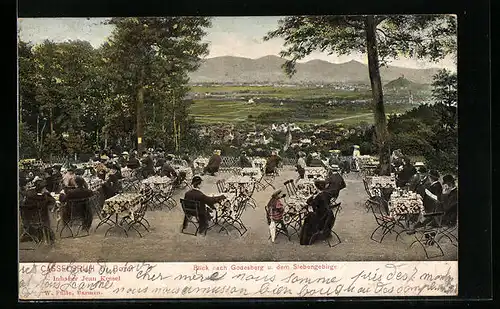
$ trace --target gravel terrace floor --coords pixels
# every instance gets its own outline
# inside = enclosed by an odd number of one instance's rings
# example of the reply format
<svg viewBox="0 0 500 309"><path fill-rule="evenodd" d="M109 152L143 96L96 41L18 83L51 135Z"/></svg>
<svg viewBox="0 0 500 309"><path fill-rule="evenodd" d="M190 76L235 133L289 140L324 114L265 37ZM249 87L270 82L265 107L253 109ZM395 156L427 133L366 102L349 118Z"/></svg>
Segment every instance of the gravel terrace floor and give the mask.
<svg viewBox="0 0 500 309"><path fill-rule="evenodd" d="M265 217L264 207L273 191L270 187L263 191L253 193L258 206L255 210L249 206L243 215L243 221L249 231L241 237L236 230L229 235L211 229L206 236L193 236L180 233L183 214L179 201L184 195L185 189L174 194L178 206L170 211L166 210L148 211L145 216L151 225L150 233L145 232L143 239L131 229L128 239L123 233L117 232L103 236L107 228L103 227L94 232L99 220L95 219L89 237L57 239L53 246L41 246L35 250L19 250L19 262L96 262L100 261L115 262L147 261L154 262L203 262L246 261L359 261L426 260L424 249L418 244L408 248L414 237L403 233L396 243L394 235L388 235L381 244L370 240L370 235L377 226L372 213L365 210L364 203L367 197L360 176L354 173L344 176L348 188L342 190L338 199L343 204L334 228L343 243L331 248L324 242L319 241L311 246L301 246L296 235L290 241L281 235L277 235L276 244L269 241L269 231ZM205 175L202 191L208 194L217 192L215 183L217 179L228 178L229 174L220 173L214 177ZM457 260L457 248L443 239L442 245L445 255L431 260ZM298 177L295 171L284 169L274 182L274 187L281 187L285 180ZM437 249L431 247L430 254L435 254ZM21 243L21 249L27 244Z"/></svg>

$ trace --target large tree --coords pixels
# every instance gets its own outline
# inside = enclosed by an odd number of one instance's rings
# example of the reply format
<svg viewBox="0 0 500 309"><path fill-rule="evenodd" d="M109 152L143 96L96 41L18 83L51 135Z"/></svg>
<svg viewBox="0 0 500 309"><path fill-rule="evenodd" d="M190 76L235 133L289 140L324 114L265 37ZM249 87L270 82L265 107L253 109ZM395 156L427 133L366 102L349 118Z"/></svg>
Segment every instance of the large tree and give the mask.
<svg viewBox="0 0 500 309"><path fill-rule="evenodd" d="M113 75L113 90L121 109L128 109L127 113L135 116L135 128L138 151L142 151L144 147L144 129L153 126L157 128L163 127L167 132L172 132L172 140L178 140L179 131L183 129L179 118L184 116L182 111L186 109L183 99L187 92L188 72L196 70L202 57L208 54L208 44L202 42L205 33L205 28L211 26L210 19L205 17L156 17L152 18L113 18L108 22L115 27L109 40L104 47L109 70ZM151 121L145 123L145 113L148 109ZM165 128L165 123L171 123Z"/></svg>
<svg viewBox="0 0 500 309"><path fill-rule="evenodd" d="M372 102L375 124L375 135L379 152L382 176L390 174L390 153L381 77L380 76L380 67L386 64L388 60L397 58L401 56L423 58L435 61L442 59L447 55L456 53L456 17L451 15L369 15L365 16L297 16L281 18L277 29L268 33L263 39L284 38L284 49L280 54L283 58L288 59L283 66L289 76L294 75L296 62L316 51L326 52L330 54L345 55L356 53L366 54L368 59L368 68L372 92Z"/></svg>

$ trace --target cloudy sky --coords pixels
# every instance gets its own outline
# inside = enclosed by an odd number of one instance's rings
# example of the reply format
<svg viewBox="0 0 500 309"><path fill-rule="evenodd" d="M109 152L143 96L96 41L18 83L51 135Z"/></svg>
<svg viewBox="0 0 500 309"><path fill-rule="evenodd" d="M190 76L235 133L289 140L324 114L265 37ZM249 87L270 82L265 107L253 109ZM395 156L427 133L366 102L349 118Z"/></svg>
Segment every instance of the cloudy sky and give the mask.
<svg viewBox="0 0 500 309"><path fill-rule="evenodd" d="M228 55L233 56L245 57L254 59L268 55L277 55L282 48L283 40L279 39L263 42L262 38L268 31L276 29L279 17L217 17L213 19L212 28L208 29L208 34L205 39L210 43L210 54L208 58ZM21 40L39 43L47 39L58 42L69 40L87 40L96 48L103 43L113 30L113 26L101 24L105 18L21 18L18 23ZM437 63L430 63L413 59L401 59L392 61L391 65L401 66L413 68L424 68L435 67L455 69L454 61L450 58ZM300 62L304 62L314 59L319 59L335 63L339 63L356 60L367 64L366 55L335 56L317 52L312 54Z"/></svg>

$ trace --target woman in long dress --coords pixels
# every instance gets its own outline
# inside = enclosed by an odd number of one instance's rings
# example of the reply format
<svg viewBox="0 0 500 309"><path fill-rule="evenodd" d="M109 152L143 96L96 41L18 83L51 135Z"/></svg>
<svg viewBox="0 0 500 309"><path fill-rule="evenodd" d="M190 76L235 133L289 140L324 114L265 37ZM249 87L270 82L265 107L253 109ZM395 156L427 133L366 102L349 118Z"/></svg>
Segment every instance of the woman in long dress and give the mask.
<svg viewBox="0 0 500 309"><path fill-rule="evenodd" d="M315 185L319 192L308 199L307 204L312 207L313 211L307 214L300 232L300 245L310 245L319 239L326 239L331 237L331 230L333 226L334 217L331 209L330 208L330 202L332 195L330 191L326 190L326 181L316 181Z"/></svg>

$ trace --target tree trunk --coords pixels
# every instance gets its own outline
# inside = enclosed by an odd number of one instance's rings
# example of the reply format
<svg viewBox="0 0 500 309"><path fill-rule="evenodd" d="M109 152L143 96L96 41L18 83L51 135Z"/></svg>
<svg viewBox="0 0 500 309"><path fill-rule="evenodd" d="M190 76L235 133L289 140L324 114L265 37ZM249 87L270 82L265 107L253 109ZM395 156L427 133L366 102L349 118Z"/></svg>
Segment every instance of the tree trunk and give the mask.
<svg viewBox="0 0 500 309"><path fill-rule="evenodd" d="M372 92L372 104L374 112L375 130L376 139L379 149L380 175L390 175L390 153L388 139L387 123L384 106L382 85L379 68L376 34L376 24L374 16L372 15L366 17L365 23L366 31L366 39L368 60L369 74Z"/></svg>
<svg viewBox="0 0 500 309"><path fill-rule="evenodd" d="M139 155L141 155L144 148L143 137L143 133L144 127L143 129L144 101L144 68L141 69L137 94L136 117L136 122L137 144L137 150Z"/></svg>

